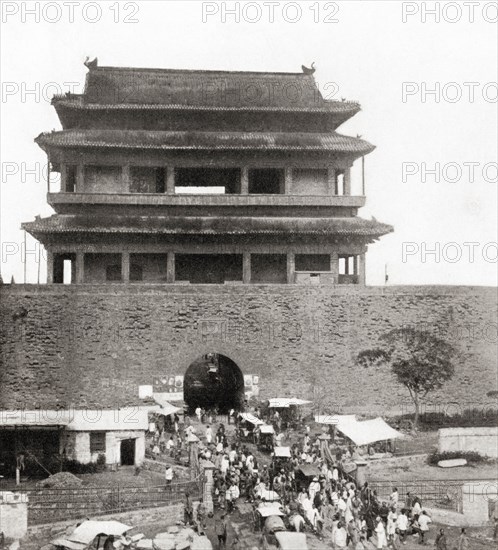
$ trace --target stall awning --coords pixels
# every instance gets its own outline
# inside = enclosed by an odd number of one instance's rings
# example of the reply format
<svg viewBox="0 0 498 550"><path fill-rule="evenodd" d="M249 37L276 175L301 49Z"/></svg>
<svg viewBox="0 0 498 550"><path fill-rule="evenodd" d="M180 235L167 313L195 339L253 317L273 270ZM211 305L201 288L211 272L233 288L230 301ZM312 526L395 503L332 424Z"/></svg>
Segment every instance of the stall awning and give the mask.
<svg viewBox="0 0 498 550"><path fill-rule="evenodd" d="M308 550L307 541L305 533L295 533L287 531L275 532L275 536L282 550Z"/></svg>
<svg viewBox="0 0 498 550"><path fill-rule="evenodd" d="M272 425L261 425L260 428L260 432L263 434L272 434L274 433L274 429Z"/></svg>
<svg viewBox="0 0 498 550"><path fill-rule="evenodd" d="M255 416L249 413L240 413L240 417L245 421L250 423L256 426L260 425L264 425L264 421L261 420Z"/></svg>
<svg viewBox="0 0 498 550"><path fill-rule="evenodd" d="M315 416L315 421L317 424L332 425L339 426L339 424L343 424L347 422L357 422L356 415L342 415L334 414L332 415L319 415Z"/></svg>
<svg viewBox="0 0 498 550"><path fill-rule="evenodd" d="M68 538L75 542L83 542L87 544L91 543L97 535L109 535L120 536L133 528L129 526L114 520L108 521L86 521L79 525Z"/></svg>
<svg viewBox="0 0 498 550"><path fill-rule="evenodd" d="M304 400L297 398L273 398L269 400L269 408L287 408L291 406L300 406L312 403L310 401Z"/></svg>
<svg viewBox="0 0 498 550"><path fill-rule="evenodd" d="M339 426L338 429L341 433L350 439L357 445L365 445L380 441L384 441L404 437L404 434L395 430L385 422L382 418L379 417L374 419L361 422L346 422Z"/></svg>
<svg viewBox="0 0 498 550"><path fill-rule="evenodd" d="M274 455L275 457L286 458L290 458L291 456L290 447L275 447L274 450Z"/></svg>
<svg viewBox="0 0 498 550"><path fill-rule="evenodd" d="M170 403L164 398L162 394L153 393L153 397L156 402L160 407L160 409L153 410L158 414L165 415L163 416L168 416L177 412L181 410L181 409L175 406Z"/></svg>
<svg viewBox="0 0 498 550"><path fill-rule="evenodd" d="M320 474L320 470L316 466L309 464L303 464L299 466L299 470L307 477L315 476L319 476Z"/></svg>
<svg viewBox="0 0 498 550"><path fill-rule="evenodd" d="M279 503L263 503L259 505L257 510L262 517L264 518L272 516L283 516L285 515L282 511Z"/></svg>

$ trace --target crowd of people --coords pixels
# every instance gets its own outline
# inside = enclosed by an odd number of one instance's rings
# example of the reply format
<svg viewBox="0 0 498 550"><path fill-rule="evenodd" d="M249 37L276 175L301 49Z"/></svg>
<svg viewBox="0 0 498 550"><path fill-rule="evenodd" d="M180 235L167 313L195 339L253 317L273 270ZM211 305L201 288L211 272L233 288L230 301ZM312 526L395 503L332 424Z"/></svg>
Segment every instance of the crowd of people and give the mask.
<svg viewBox="0 0 498 550"><path fill-rule="evenodd" d="M255 533L266 536L265 515L259 512L265 503L273 502L286 530L313 534L322 540L330 541L334 549L349 548L360 550L368 548L401 548L411 536L421 545L427 545L431 519L428 513L423 509L421 499L408 493L401 503L397 487L393 488L389 498L381 499L366 481L360 487L344 467L348 459L355 457L357 450L350 445L336 442L333 455L324 455L319 436L312 437L309 427L303 422L298 434L293 430L291 439L289 428L276 413L265 417L266 424L273 426L272 451L269 455L257 452L259 429L249 429L239 414L230 414L227 419L235 424L235 429L228 430L223 422L213 425L213 417L201 413L196 415L202 424L196 428L187 420L182 432L175 419L173 434L156 444L172 455L194 432L200 440L199 460L214 463L212 498L215 510L215 529L220 548L226 548L227 530L227 518L237 510L242 503L252 510L252 526ZM208 515L202 501L195 511L190 505L186 507L189 522L195 525L200 533L205 532ZM447 550L446 532L442 529L437 533L435 544L437 550ZM289 456L283 458L275 449L285 444L289 446ZM458 550L466 550L466 534L462 531ZM235 549L241 543L237 539ZM315 473L309 476L310 469Z"/></svg>

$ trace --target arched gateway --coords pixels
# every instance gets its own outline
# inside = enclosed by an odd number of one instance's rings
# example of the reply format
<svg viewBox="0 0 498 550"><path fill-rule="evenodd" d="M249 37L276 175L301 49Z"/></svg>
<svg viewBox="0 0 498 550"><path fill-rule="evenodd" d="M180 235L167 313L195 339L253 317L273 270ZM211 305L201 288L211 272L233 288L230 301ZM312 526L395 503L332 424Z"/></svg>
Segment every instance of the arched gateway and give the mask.
<svg viewBox="0 0 498 550"><path fill-rule="evenodd" d="M191 363L186 372L184 380L184 401L191 412L198 406L208 409L218 409L221 413L225 413L231 409L241 410L244 405L244 377L239 367L229 358L220 354L210 353L200 357Z"/></svg>

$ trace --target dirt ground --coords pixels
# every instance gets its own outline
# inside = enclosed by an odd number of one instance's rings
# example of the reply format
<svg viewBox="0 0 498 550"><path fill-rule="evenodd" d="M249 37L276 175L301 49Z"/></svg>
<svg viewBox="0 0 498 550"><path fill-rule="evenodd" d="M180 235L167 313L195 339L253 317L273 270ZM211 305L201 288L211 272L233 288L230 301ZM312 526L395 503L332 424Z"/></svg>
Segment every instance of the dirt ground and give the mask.
<svg viewBox="0 0 498 550"><path fill-rule="evenodd" d="M401 481L428 480L438 481L451 480L477 480L496 479L497 463L493 462L476 465L470 465L459 467L446 469L428 465L423 459L419 461L413 462L408 466L401 466L392 465L386 466L386 462L373 462L368 465L366 475L368 479L380 481L380 480Z"/></svg>
<svg viewBox="0 0 498 550"><path fill-rule="evenodd" d="M253 531L249 515L244 512L249 509L243 505L240 512L236 512L229 517L229 528L226 549L230 549L236 536L239 536L242 550L257 550L262 549L261 534ZM491 538L492 534L490 528L484 529L468 529L467 532L470 538L470 550L490 550L496 547ZM330 533L326 532L321 539L311 533L307 533L308 550L330 550L332 546ZM147 526L137 531L143 533L149 538L153 538L156 534L166 531L168 524L156 523ZM460 532L459 528L443 526L447 535L448 545L448 550L453 550L457 548L457 542ZM21 542L20 550L38 550L43 546L49 543L49 539L43 540L38 539ZM214 519L208 520L206 533L212 543L215 550L218 548L217 538L214 532ZM415 550L420 548L417 537L408 537L406 544L399 547L408 550ZM429 547L434 548L435 537L441 526L437 525L432 525L427 539ZM376 549L375 538L366 545L367 550L372 550Z"/></svg>
<svg viewBox="0 0 498 550"><path fill-rule="evenodd" d="M486 479L496 477L496 462L487 464L448 469L444 469L428 465L422 456L408 466L398 465L381 461L372 461L368 467L367 479L398 481L460 479ZM135 486L154 485L162 482L163 475L143 470L136 477L134 468L121 468L118 472L79 475L85 485L108 485ZM235 536L238 535L241 541L241 547L245 550L262 549L261 534L253 532L249 506L241 501L240 510L231 515L227 548L230 549ZM397 449L403 453L430 453L437 445L437 432L421 432L416 436L405 440ZM497 547L490 538L492 532L488 529L469 529L468 533L471 537L470 550L483 550ZM321 540L310 532L307 537L309 550L322 550L331 549L330 533L325 533ZM457 549L457 540L460 532L459 528L445 527L448 540L448 550ZM167 529L167 524L147 525L142 531L148 538ZM21 550L37 550L49 541L25 541L21 546ZM217 548L217 538L214 533L214 520L210 520L207 527L207 533L215 549ZM260 463L269 463L270 459L268 454L260 452L250 445ZM432 525L427 544L434 548L434 539L440 526ZM410 537L406 545L400 547L409 549L421 548L416 537ZM202 437L204 433L204 426L198 425L196 430L198 435ZM298 436L294 434L292 440L282 443L287 446L297 440ZM370 550L376 547L373 542L366 547ZM319 434L319 426L311 431ZM234 429L230 425L229 432Z"/></svg>

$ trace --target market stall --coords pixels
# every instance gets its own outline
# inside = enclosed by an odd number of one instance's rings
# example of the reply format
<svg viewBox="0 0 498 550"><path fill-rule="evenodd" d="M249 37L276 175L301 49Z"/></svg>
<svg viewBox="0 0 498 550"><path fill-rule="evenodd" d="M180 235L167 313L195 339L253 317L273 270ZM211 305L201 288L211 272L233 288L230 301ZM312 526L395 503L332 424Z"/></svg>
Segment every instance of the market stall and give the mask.
<svg viewBox="0 0 498 550"><path fill-rule="evenodd" d="M270 410L274 410L274 416L276 410L281 419L283 429L292 428L297 429L302 420L302 407L310 404L313 402L297 398L271 398L268 405Z"/></svg>
<svg viewBox="0 0 498 550"><path fill-rule="evenodd" d="M274 439L275 431L272 425L262 424L264 425L258 426L259 432L259 437L258 448L268 452L272 452L274 448Z"/></svg>
<svg viewBox="0 0 498 550"><path fill-rule="evenodd" d="M239 413L239 418L240 420L238 428L238 436L241 441L256 443L256 436L258 431L256 428L265 424L264 422L255 416L249 413Z"/></svg>

